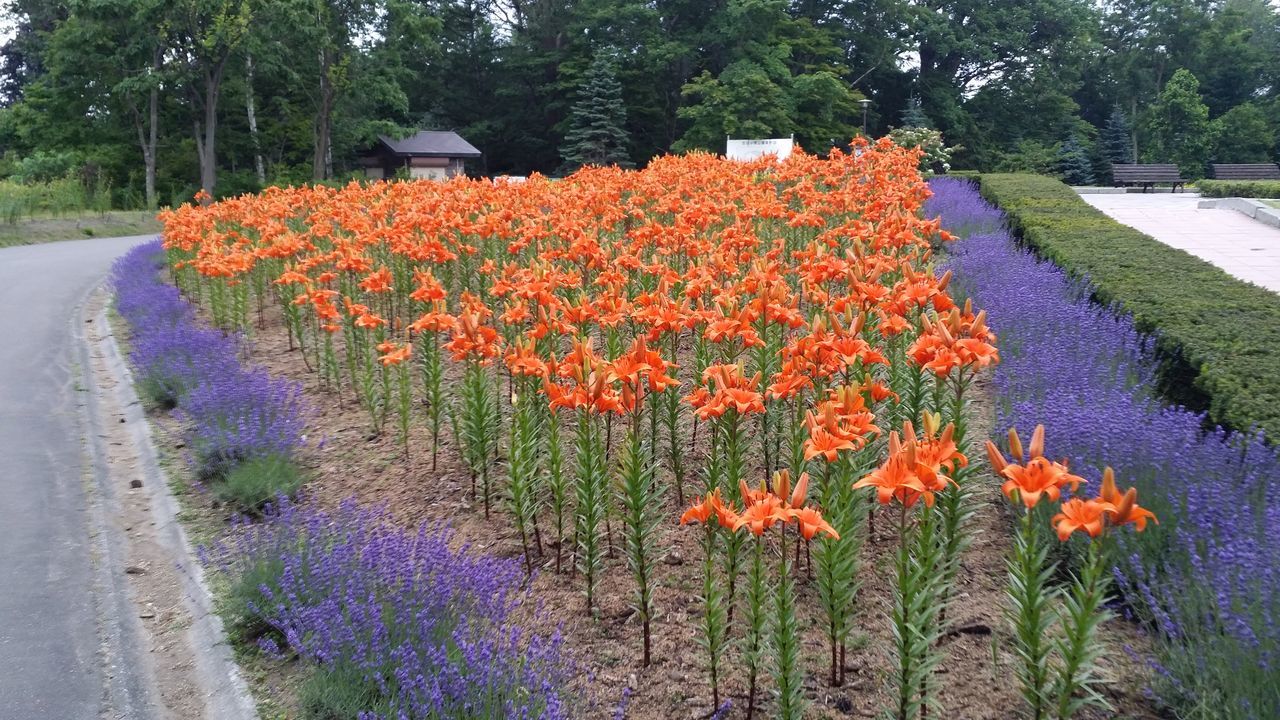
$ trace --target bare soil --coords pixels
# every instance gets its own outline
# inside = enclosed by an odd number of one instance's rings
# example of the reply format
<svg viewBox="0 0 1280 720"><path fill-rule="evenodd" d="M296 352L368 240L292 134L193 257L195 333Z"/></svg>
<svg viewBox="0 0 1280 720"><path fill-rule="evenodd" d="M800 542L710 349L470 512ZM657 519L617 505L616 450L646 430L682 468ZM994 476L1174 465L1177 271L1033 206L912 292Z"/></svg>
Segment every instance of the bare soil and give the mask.
<svg viewBox="0 0 1280 720"><path fill-rule="evenodd" d="M192 618L186 603L182 582L172 552L159 541L149 491L140 484L144 474L139 470L139 452L125 426L125 414L114 391L117 382L104 360L103 344L110 329L95 321L105 302L105 294L99 291L85 307L86 338L91 345L90 359L100 413L104 419L101 438L106 449L108 480L118 502L107 520L115 524L127 540L124 550L125 565L111 570L127 576L134 610L141 621L145 645L150 651L149 664L160 706L161 717L182 720L207 717L204 690L195 673L196 652L189 637Z"/></svg>
<svg viewBox="0 0 1280 720"><path fill-rule="evenodd" d="M533 596L563 628L567 642L592 679L583 681L583 695L592 702L588 717L611 717L626 687L632 690L625 717L641 720L705 717L712 706L701 650L696 642L701 574L696 528L678 526L680 511L672 491L667 493L667 519L660 530L668 552L658 570L652 666L640 667L640 628L630 604L633 583L620 556L607 561L595 617L586 615L581 577L555 571L555 547L544 547L532 585ZM461 458L444 431L437 468L432 471L429 435L420 421L412 430L408 457L390 427L382 436L371 433L369 416L346 393L341 397L323 390L298 351L288 349L283 325L269 314L252 345L252 358L277 375L300 380L315 411L309 432L312 440L300 459L311 475L304 491L311 500L330 507L353 495L362 503L384 504L403 523L448 523L460 539L483 551L506 556L521 556L521 542L510 519L498 508L487 521L480 505L468 497L470 482ZM947 632L940 644L945 657L938 673L943 718L963 720L1012 720L1023 716L1002 610L1006 557L1011 545L1011 517L997 484L985 470L975 475L977 513L972 523L973 543L963 558ZM847 681L842 688L827 684L828 655L813 583L799 582L803 654L813 718L875 718L890 701L892 556L896 542L892 520L882 513L874 535L864 544L857 626L846 657ZM1131 647L1141 658L1146 642L1137 628L1122 620L1111 620L1104 630L1110 649L1101 664L1112 683L1106 692L1116 711L1091 717L1158 718L1143 695L1147 668L1124 648ZM994 413L988 381L980 377L974 388L970 422L971 458L977 464L981 439L990 436ZM731 674L721 690L734 701L731 717L745 717L746 693L739 653L732 651L726 660ZM762 717L772 712L767 679ZM691 476L696 477L697 457L690 457ZM544 521L541 537L547 541L552 534ZM568 569L568 547L562 561Z"/></svg>

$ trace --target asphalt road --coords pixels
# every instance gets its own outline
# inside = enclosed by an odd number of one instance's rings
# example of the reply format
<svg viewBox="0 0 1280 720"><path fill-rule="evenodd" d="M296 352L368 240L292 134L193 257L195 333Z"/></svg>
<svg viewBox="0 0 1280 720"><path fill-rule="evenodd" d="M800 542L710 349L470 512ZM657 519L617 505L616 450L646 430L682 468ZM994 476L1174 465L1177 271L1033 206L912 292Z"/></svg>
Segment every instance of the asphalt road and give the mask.
<svg viewBox="0 0 1280 720"><path fill-rule="evenodd" d="M74 312L90 291L105 277L114 259L131 247L155 236L71 241L0 249L0 718L70 720L124 717L131 715L119 699L133 694L137 671L146 661L121 629L119 586L106 581L98 557L102 536L95 530L92 480L84 444L84 427L76 397L80 384L79 350L73 328Z"/></svg>

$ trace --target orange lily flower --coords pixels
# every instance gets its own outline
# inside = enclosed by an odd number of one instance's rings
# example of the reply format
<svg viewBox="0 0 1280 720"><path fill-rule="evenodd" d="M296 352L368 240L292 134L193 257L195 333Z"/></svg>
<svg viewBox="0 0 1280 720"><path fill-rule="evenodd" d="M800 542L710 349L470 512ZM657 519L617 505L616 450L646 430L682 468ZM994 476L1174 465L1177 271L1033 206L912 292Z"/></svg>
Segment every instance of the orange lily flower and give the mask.
<svg viewBox="0 0 1280 720"><path fill-rule="evenodd" d="M1085 532L1092 538L1097 537L1104 531L1107 513L1113 509L1110 504L1097 500L1085 500L1078 498L1073 498L1062 504L1060 512L1054 515L1051 521L1055 528L1060 541L1066 541L1076 530Z"/></svg>

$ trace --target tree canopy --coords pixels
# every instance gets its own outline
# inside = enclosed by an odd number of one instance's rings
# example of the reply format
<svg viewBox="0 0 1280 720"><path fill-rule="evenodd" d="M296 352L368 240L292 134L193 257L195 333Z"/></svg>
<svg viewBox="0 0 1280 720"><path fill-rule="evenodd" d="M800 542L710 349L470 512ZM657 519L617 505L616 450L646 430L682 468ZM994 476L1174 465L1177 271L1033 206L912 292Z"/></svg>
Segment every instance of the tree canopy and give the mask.
<svg viewBox="0 0 1280 720"><path fill-rule="evenodd" d="M642 165L659 153L697 149L723 151L725 137L794 137L803 149L819 153L848 142L862 127L864 97L873 136L907 124L933 127L955 151L953 167L1024 169L1106 175L1110 162L1132 157L1202 168L1210 161L1275 161L1280 130L1280 10L1270 0L864 0L1 0L13 28L0 50L0 175L14 174L25 159L55 157L102 174L121 205L165 204L187 200L200 188L220 197L272 184L344 179L357 169L356 157L380 134L406 134L415 129L455 129L485 154L468 169L477 174L559 173L585 161Z"/></svg>

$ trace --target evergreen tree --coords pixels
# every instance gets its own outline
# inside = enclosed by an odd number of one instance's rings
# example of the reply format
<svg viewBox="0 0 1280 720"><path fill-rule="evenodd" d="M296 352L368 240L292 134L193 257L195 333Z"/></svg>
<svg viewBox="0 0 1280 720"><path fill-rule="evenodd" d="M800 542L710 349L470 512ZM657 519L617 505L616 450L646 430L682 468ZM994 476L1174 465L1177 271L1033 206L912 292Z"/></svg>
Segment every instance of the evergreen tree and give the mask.
<svg viewBox="0 0 1280 720"><path fill-rule="evenodd" d="M1058 167L1064 181L1071 185L1092 185L1095 181L1092 164L1089 151L1074 133L1060 146L1058 153Z"/></svg>
<svg viewBox="0 0 1280 720"><path fill-rule="evenodd" d="M1135 162L1132 139L1132 129L1128 118L1120 107L1116 105L1109 116L1101 134L1100 143L1105 157L1111 164L1127 164Z"/></svg>
<svg viewBox="0 0 1280 720"><path fill-rule="evenodd" d="M913 95L908 100L907 105L902 114L901 118L903 127L914 128L932 128L931 122L923 110L922 103L919 97Z"/></svg>
<svg viewBox="0 0 1280 720"><path fill-rule="evenodd" d="M1191 72L1180 68L1169 80L1151 111L1148 129L1151 139L1149 153L1151 162L1175 163L1188 180L1203 178L1213 141L1212 129L1208 116L1208 108L1201 98L1199 91L1199 82Z"/></svg>
<svg viewBox="0 0 1280 720"><path fill-rule="evenodd" d="M585 165L607 165L614 164L626 167L631 165L627 149L628 137L626 130L626 108L623 101L621 84L617 81L615 64L611 52L598 52L584 78L569 118L570 128L561 147L565 170L574 170Z"/></svg>

